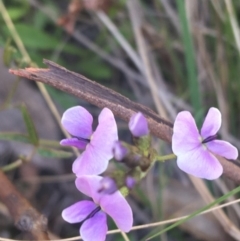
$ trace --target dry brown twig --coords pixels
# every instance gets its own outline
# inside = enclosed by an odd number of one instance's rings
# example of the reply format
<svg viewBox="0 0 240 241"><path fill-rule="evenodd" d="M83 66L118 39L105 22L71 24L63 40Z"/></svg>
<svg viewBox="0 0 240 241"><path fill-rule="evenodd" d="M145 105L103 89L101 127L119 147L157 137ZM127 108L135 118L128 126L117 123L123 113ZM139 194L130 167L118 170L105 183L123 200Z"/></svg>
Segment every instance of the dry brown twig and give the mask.
<svg viewBox="0 0 240 241"><path fill-rule="evenodd" d="M49 240L47 232L47 218L36 211L30 204L15 188L8 179L4 173L0 170L0 199L7 207L12 217L17 228L21 230L30 234L29 239L34 240Z"/></svg>
<svg viewBox="0 0 240 241"><path fill-rule="evenodd" d="M74 72L72 72L61 66L49 60L44 60L44 63L50 68L46 69L34 68L29 68L17 70L11 69L9 72L15 75L50 85L65 92L72 94L100 108L107 107L112 110L114 114L125 121L129 121L131 115L136 112L141 111L145 115L148 120L150 130L152 134L165 141L170 143L172 138L173 127L172 123L161 118L152 110L140 104L136 103L114 91L95 82L90 80L83 76ZM217 157L223 167L225 176L231 179L238 184L240 184L240 167L222 157Z"/></svg>

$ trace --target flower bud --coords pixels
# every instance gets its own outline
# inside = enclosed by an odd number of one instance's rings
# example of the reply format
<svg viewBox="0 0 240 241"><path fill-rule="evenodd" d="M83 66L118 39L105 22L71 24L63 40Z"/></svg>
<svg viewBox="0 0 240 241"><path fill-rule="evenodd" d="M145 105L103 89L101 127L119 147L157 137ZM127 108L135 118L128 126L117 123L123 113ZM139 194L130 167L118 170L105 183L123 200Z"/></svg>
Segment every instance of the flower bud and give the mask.
<svg viewBox="0 0 240 241"><path fill-rule="evenodd" d="M132 176L127 176L125 180L125 183L128 188L131 189L135 186L136 182L135 178L131 177Z"/></svg>
<svg viewBox="0 0 240 241"><path fill-rule="evenodd" d="M126 157L129 151L128 150L120 141L116 141L114 144L113 149L114 158L118 161L120 161L124 159L124 157Z"/></svg>
<svg viewBox="0 0 240 241"><path fill-rule="evenodd" d="M149 134L148 124L147 120L141 112L139 112L135 114L130 118L129 124L129 128L133 136L138 137L140 137L145 136Z"/></svg>
<svg viewBox="0 0 240 241"><path fill-rule="evenodd" d="M101 188L97 191L104 194L112 194L118 190L116 183L114 179L110 177L105 177L101 180L100 185L101 183Z"/></svg>

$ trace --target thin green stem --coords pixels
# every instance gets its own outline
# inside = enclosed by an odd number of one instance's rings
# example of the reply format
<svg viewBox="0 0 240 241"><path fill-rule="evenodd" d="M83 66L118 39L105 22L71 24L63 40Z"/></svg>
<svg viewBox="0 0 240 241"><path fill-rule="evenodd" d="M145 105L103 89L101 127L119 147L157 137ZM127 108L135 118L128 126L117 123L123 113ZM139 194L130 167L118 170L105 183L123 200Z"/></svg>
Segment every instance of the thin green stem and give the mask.
<svg viewBox="0 0 240 241"><path fill-rule="evenodd" d="M59 141L51 140L43 139L39 139L39 145L42 146L46 146L50 147L49 146L58 148L62 148L62 147L59 143ZM72 147L66 147L65 148L69 149Z"/></svg>
<svg viewBox="0 0 240 241"><path fill-rule="evenodd" d="M176 157L176 155L172 153L172 154L161 156L156 156L156 161L160 161L163 162L167 160L175 159Z"/></svg>
<svg viewBox="0 0 240 241"><path fill-rule="evenodd" d="M23 161L20 159L18 159L18 160L12 163L1 168L1 169L3 172L7 172L19 167L20 166L22 165Z"/></svg>

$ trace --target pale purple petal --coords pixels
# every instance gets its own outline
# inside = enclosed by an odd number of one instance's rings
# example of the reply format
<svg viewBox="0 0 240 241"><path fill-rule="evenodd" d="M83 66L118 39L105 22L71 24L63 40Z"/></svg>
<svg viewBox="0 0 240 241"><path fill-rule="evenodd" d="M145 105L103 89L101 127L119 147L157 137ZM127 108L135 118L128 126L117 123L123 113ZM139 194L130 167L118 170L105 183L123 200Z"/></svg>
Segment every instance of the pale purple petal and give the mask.
<svg viewBox="0 0 240 241"><path fill-rule="evenodd" d="M94 148L99 150L98 154L101 158L105 158L110 160L113 156L112 149L114 144L118 139L118 132L116 122L113 114L111 110L107 108L104 108L101 112L98 119L99 121L99 125L98 125L96 130L93 134L91 140L91 144Z"/></svg>
<svg viewBox="0 0 240 241"><path fill-rule="evenodd" d="M195 150L187 152L184 154L178 156L177 159L177 163L179 168L185 172L194 176L211 180L216 179L222 175L223 169L220 163L215 156L210 153L206 147L201 146L201 147L195 149Z"/></svg>
<svg viewBox="0 0 240 241"><path fill-rule="evenodd" d="M91 144L87 145L86 150L74 161L72 171L79 177L83 175L98 175L105 171L107 168L109 161L109 159L107 159L103 152L102 154L100 149L92 148L94 147Z"/></svg>
<svg viewBox="0 0 240 241"><path fill-rule="evenodd" d="M132 227L133 223L133 216L131 207L123 196L119 191L118 191L113 194L109 195L103 195L100 200L100 205L103 211L107 213L108 215L112 217L118 228L125 232L129 232Z"/></svg>
<svg viewBox="0 0 240 241"><path fill-rule="evenodd" d="M63 210L62 212L62 216L64 220L70 223L77 223L83 221L97 206L94 202L90 201L80 201Z"/></svg>
<svg viewBox="0 0 240 241"><path fill-rule="evenodd" d="M233 160L237 159L238 155L238 151L236 147L235 147L231 144L228 142L220 140L216 140L209 142L205 144L211 152L215 153L220 156L224 157L228 159L233 159Z"/></svg>
<svg viewBox="0 0 240 241"><path fill-rule="evenodd" d="M98 191L101 187L101 180L104 178L100 176L84 175L83 176L76 178L75 184L79 191L92 198L96 204L99 204L99 200L102 195Z"/></svg>
<svg viewBox="0 0 240 241"><path fill-rule="evenodd" d="M106 234L108 229L107 225L106 214L101 211L97 212L92 218L87 219L82 225L80 229L80 233L81 237L84 241L104 241L106 237Z"/></svg>
<svg viewBox="0 0 240 241"><path fill-rule="evenodd" d="M96 175L100 174L106 170L110 159L113 157L113 146L116 140L118 140L117 127L113 114L110 109L104 108L99 116L99 124L96 130L93 134L91 138L90 143L80 157L79 156L73 165L73 171L77 176L86 175Z"/></svg>
<svg viewBox="0 0 240 241"><path fill-rule="evenodd" d="M217 108L211 107L208 112L205 118L203 125L201 129L201 135L203 138L204 139L210 136L216 135L218 131L220 128L222 120L221 118L221 114L219 110Z"/></svg>
<svg viewBox="0 0 240 241"><path fill-rule="evenodd" d="M147 120L141 112L139 112L135 114L130 118L129 124L129 128L133 136L138 137L144 136L149 134L148 124Z"/></svg>
<svg viewBox="0 0 240 241"><path fill-rule="evenodd" d="M61 140L60 144L63 146L71 146L79 148L77 149L82 149L82 150L86 148L86 147L89 142L85 140L80 140L76 138L68 138L70 139L65 139Z"/></svg>
<svg viewBox="0 0 240 241"><path fill-rule="evenodd" d="M64 127L71 135L87 139L89 139L92 134L92 126L93 118L91 114L84 108L80 106L70 108L64 112L62 117L61 122Z"/></svg>
<svg viewBox="0 0 240 241"><path fill-rule="evenodd" d="M199 133L194 119L190 112L186 111L183 111L178 114L174 123L173 131L172 144L172 149L174 154L178 155L183 154L187 152L192 150L200 145L201 139L200 135Z"/></svg>

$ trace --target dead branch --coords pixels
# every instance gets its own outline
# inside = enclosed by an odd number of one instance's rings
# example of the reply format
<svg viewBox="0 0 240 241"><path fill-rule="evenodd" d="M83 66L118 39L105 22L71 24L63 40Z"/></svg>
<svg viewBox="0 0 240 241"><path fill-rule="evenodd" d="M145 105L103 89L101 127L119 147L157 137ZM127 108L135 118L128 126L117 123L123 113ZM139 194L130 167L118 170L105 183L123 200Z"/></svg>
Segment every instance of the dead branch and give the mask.
<svg viewBox="0 0 240 241"><path fill-rule="evenodd" d="M16 227L22 231L29 233L31 240L49 240L47 232L47 218L36 211L30 204L16 189L11 183L6 176L1 170L0 172L0 200L5 204L9 211L14 221Z"/></svg>
<svg viewBox="0 0 240 241"><path fill-rule="evenodd" d="M152 110L140 104L136 103L116 92L93 81L77 73L70 71L63 67L49 60L44 60L44 63L50 68L46 69L34 68L29 68L16 70L10 69L9 72L15 75L50 85L56 88L85 100L90 103L101 108L107 107L112 110L114 114L125 121L129 121L130 118L134 113L139 111L143 113L148 120L150 130L152 134L167 142L171 143L173 128L172 130L173 124L172 123L161 118ZM233 162L218 156L218 158L224 169L225 176L240 184L240 167Z"/></svg>

